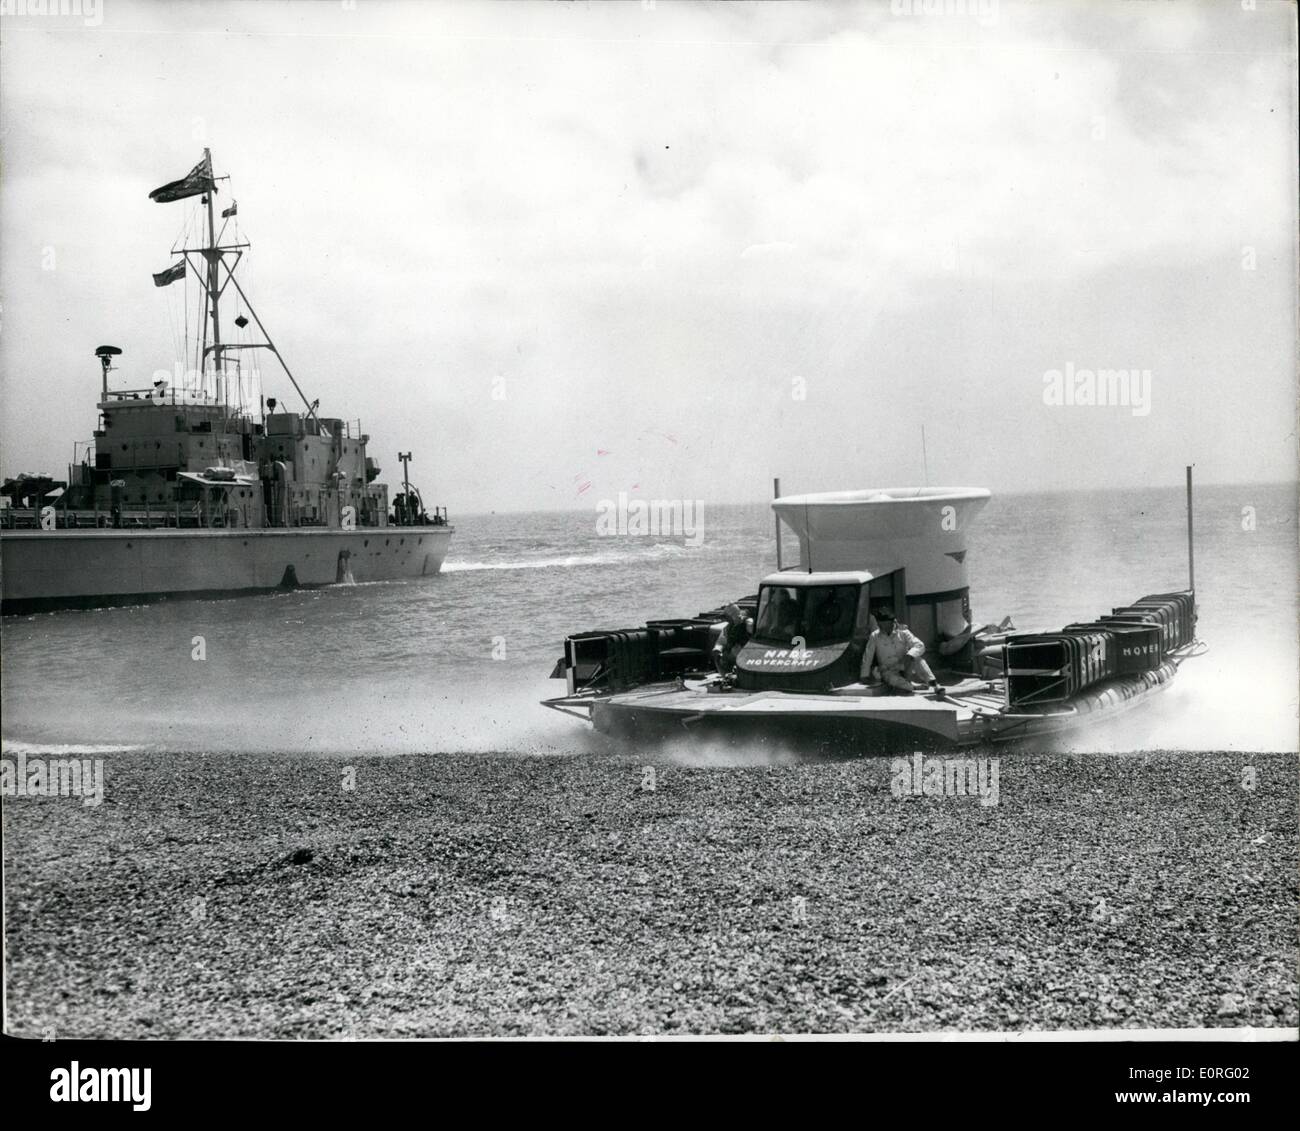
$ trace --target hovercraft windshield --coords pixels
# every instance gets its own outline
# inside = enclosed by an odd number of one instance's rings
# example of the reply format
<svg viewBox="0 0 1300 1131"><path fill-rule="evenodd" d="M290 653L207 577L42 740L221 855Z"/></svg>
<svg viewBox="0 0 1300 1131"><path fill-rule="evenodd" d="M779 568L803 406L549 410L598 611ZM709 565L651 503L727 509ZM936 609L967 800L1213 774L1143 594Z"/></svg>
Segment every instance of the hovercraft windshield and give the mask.
<svg viewBox="0 0 1300 1131"><path fill-rule="evenodd" d="M868 572L841 572L825 574L776 574L761 582L753 636L736 657L736 686L746 690L818 690L855 682L863 646L869 634L873 583L891 587L881 593L892 591L892 580L874 579Z"/></svg>
<svg viewBox="0 0 1300 1131"><path fill-rule="evenodd" d="M758 641L787 644L800 637L808 647L849 641L852 636L859 603L860 585L840 585L809 586L763 585L760 589L758 609L753 636Z"/></svg>

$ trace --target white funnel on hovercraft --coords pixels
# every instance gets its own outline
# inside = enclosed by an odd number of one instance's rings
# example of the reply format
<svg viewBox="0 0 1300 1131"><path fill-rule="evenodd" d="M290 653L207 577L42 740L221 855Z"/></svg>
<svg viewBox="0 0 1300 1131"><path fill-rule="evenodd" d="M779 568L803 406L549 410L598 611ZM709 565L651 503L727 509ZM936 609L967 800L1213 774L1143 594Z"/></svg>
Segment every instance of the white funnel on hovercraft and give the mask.
<svg viewBox="0 0 1300 1131"><path fill-rule="evenodd" d="M966 532L991 496L984 488L939 487L927 488L908 487L835 492L780 497L771 504L778 517L800 537L800 568L817 571L866 570L878 577L905 568L908 598L951 593L968 589L966 564Z"/></svg>

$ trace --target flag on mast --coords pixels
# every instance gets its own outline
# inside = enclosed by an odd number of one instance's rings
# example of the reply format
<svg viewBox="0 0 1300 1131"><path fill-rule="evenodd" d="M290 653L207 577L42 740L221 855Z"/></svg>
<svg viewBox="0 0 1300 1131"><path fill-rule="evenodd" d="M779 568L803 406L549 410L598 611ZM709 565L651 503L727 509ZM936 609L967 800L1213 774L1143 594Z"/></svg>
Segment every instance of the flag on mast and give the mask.
<svg viewBox="0 0 1300 1131"><path fill-rule="evenodd" d="M203 159L182 179L165 184L149 193L150 199L160 203L171 202L215 190L211 166L210 155L205 152Z"/></svg>
<svg viewBox="0 0 1300 1131"><path fill-rule="evenodd" d="M184 277L186 273L186 262L182 260L160 273L154 273L152 277L156 287L166 286Z"/></svg>
<svg viewBox="0 0 1300 1131"><path fill-rule="evenodd" d="M221 213L222 219L237 216L237 201L233 201L230 207L223 210Z"/></svg>

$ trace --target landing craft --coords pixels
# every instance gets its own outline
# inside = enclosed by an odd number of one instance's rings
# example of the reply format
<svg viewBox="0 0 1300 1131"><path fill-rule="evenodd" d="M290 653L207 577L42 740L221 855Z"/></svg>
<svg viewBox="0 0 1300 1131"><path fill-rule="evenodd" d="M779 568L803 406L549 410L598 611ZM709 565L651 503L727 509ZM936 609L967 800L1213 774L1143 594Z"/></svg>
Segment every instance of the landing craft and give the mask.
<svg viewBox="0 0 1300 1131"><path fill-rule="evenodd" d="M760 580L757 594L737 600L750 638L714 671L723 607L686 618L648 621L642 628L578 633L567 638L552 676L567 680L567 693L542 704L587 720L600 732L638 741L693 736L712 740L793 744L799 747L890 753L902 750L956 748L1037 738L1073 730L1137 707L1170 685L1183 661L1206 650L1197 638L1192 549L1192 473L1187 469L1189 577L1187 589L1152 593L1055 632L1017 633L1009 617L996 626L973 623L967 574L967 533L991 495L985 488L893 488L779 497L772 504L777 518L778 571ZM919 687L862 667L868 643L891 613L919 645L935 681ZM800 566L780 569L781 522L800 538Z"/></svg>

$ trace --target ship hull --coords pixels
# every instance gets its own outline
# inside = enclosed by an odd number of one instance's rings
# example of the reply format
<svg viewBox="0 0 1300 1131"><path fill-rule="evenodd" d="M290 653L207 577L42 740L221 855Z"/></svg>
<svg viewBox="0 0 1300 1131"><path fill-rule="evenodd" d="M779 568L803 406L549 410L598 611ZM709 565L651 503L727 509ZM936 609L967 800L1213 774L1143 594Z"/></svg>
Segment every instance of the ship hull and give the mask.
<svg viewBox="0 0 1300 1131"><path fill-rule="evenodd" d="M430 576L440 571L454 529L447 526L390 526L354 529L193 530L22 531L0 534L0 593L4 615L52 609L131 604L160 598L247 594L284 588L320 586L350 581L358 583Z"/></svg>

